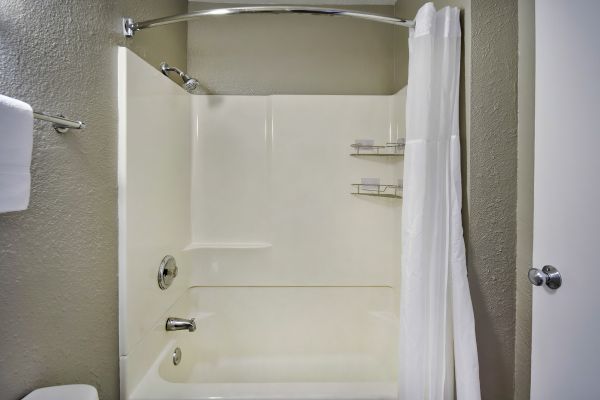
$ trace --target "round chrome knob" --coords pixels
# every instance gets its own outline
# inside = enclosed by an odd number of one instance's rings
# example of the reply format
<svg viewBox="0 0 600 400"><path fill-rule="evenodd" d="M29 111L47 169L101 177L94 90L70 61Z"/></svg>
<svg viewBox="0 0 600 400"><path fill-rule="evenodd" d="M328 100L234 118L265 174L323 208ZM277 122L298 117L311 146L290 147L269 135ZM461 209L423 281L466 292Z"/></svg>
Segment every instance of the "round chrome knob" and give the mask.
<svg viewBox="0 0 600 400"><path fill-rule="evenodd" d="M536 268L530 268L528 272L528 278L531 283L536 286L541 286L545 281L546 276L543 272Z"/></svg>
<svg viewBox="0 0 600 400"><path fill-rule="evenodd" d="M562 282L562 278L559 272L555 267L549 265L545 265L541 270L534 268L529 269L528 274L528 278L531 283L536 286L540 286L545 283L550 289L555 290L561 286Z"/></svg>
<svg viewBox="0 0 600 400"><path fill-rule="evenodd" d="M166 290L170 286L177 275L178 269L174 256L168 255L163 258L159 267L158 274L158 285L162 290Z"/></svg>

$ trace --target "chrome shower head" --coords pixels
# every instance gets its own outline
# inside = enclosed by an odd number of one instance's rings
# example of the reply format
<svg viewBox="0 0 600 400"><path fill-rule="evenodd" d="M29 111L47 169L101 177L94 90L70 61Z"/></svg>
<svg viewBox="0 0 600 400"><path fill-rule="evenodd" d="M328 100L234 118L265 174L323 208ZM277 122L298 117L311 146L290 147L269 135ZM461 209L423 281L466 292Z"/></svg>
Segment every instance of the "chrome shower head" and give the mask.
<svg viewBox="0 0 600 400"><path fill-rule="evenodd" d="M182 86L186 91L190 93L194 90L199 86L199 81L196 79L189 76L181 70L179 68L170 66L165 62L160 63L160 69L162 73L167 77L171 71L175 72L179 75L183 82Z"/></svg>
<svg viewBox="0 0 600 400"><path fill-rule="evenodd" d="M194 78L189 78L189 79L185 81L183 85L182 85L185 90L190 93L194 91L199 85L199 81Z"/></svg>

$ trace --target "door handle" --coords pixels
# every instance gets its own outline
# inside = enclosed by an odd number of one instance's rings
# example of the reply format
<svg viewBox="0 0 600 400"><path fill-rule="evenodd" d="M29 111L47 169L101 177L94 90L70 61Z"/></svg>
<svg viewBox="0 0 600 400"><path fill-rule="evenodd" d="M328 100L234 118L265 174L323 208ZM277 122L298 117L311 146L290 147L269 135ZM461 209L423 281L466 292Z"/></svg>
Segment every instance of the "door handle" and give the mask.
<svg viewBox="0 0 600 400"><path fill-rule="evenodd" d="M536 268L530 268L528 272L528 278L531 283L536 286L540 286L545 283L550 289L555 290L559 288L562 283L562 279L561 275L558 270L554 267L550 265L546 265L540 270Z"/></svg>

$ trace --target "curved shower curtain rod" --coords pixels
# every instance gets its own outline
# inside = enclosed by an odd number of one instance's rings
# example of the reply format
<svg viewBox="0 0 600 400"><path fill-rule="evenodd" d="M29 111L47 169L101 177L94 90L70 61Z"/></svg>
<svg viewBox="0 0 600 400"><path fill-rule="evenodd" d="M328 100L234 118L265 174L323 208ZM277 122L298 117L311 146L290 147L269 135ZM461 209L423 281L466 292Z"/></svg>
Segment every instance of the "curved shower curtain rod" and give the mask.
<svg viewBox="0 0 600 400"><path fill-rule="evenodd" d="M288 13L295 14L307 14L337 16L343 16L361 19L411 28L415 25L414 21L399 18L352 10L315 7L287 6L256 6L224 8L204 10L138 22L131 18L123 18L123 32L126 37L133 37L136 31L168 24L193 20L207 16L214 16L244 14L284 14Z"/></svg>

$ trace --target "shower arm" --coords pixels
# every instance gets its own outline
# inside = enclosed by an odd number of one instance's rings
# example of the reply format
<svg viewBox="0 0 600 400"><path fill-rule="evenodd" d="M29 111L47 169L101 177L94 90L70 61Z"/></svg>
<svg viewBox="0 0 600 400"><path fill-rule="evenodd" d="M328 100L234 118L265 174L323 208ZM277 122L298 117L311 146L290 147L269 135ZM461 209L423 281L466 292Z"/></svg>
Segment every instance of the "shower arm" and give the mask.
<svg viewBox="0 0 600 400"><path fill-rule="evenodd" d="M160 69L164 76L169 76L168 72L173 72L177 73L182 80L186 81L190 79L190 76L185 73L185 72L178 68L173 66L171 66L165 62L160 63Z"/></svg>
<svg viewBox="0 0 600 400"><path fill-rule="evenodd" d="M204 10L138 22L131 18L123 18L123 32L126 37L133 37L136 31L174 23L194 20L207 16L216 16L242 14L304 14L338 16L343 16L367 20L382 23L411 28L415 26L414 21L405 19L352 10L329 8L293 6L256 6L224 8Z"/></svg>

